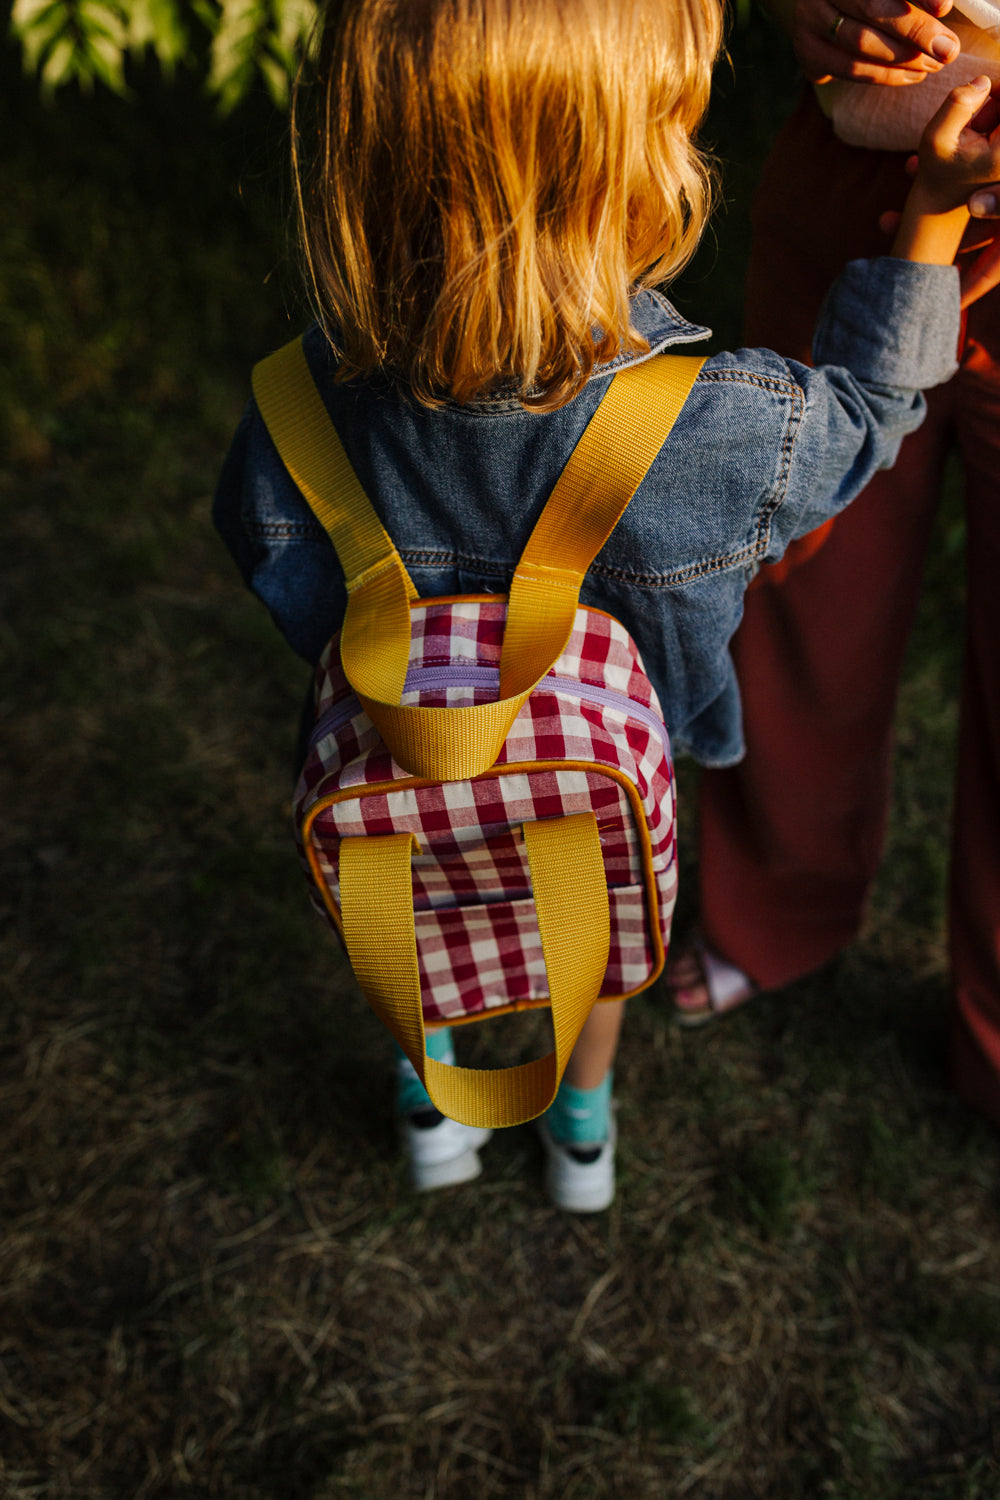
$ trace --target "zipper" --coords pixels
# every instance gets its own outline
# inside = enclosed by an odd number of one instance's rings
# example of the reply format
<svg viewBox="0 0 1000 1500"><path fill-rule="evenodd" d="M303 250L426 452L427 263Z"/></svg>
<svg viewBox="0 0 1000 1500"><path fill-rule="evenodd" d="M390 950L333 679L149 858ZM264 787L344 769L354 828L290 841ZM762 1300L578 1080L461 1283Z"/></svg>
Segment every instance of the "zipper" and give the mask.
<svg viewBox="0 0 1000 1500"><path fill-rule="evenodd" d="M617 691L549 674L542 678L535 691L545 689L611 708L643 723L656 734L670 763L670 742L666 726L653 710ZM407 674L404 691L441 689L455 686L499 688L499 667L465 665L442 667L412 667ZM326 736L342 727L362 711L359 700L353 694L325 711L314 727L310 740L310 749Z"/></svg>

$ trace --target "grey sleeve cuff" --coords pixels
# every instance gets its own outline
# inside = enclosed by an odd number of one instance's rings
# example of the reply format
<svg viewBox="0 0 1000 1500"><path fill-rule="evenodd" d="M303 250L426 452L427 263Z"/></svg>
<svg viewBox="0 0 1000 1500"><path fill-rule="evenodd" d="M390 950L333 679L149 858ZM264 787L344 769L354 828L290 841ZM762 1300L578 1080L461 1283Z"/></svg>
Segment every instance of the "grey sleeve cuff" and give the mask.
<svg viewBox="0 0 1000 1500"><path fill-rule="evenodd" d="M956 353L960 329L960 299L958 271L954 266L927 265L887 257L849 262L828 293L820 313L813 344L813 357L816 364L846 365L856 377L867 384L924 389L947 381L957 370Z"/></svg>

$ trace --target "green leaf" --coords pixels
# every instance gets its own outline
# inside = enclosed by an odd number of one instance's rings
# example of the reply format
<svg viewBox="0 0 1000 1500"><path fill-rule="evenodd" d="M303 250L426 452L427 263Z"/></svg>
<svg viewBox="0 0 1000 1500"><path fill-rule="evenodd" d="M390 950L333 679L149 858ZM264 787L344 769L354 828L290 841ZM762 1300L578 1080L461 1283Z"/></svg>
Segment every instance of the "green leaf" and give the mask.
<svg viewBox="0 0 1000 1500"><path fill-rule="evenodd" d="M128 48L137 53L151 47L167 75L173 72L174 65L188 55L189 38L178 0L135 0L129 8L128 23Z"/></svg>
<svg viewBox="0 0 1000 1500"><path fill-rule="evenodd" d="M278 60L272 55L265 53L258 58L258 66L263 77L272 101L280 108L287 107L290 91L290 76L289 71L283 60Z"/></svg>
<svg viewBox="0 0 1000 1500"><path fill-rule="evenodd" d="M211 0L190 0L190 10L196 21L200 23L210 35L214 35L218 22L218 10Z"/></svg>
<svg viewBox="0 0 1000 1500"><path fill-rule="evenodd" d="M259 28L264 19L263 8L259 0L223 0L222 12L213 43L209 86L221 93L230 87L252 57Z"/></svg>
<svg viewBox="0 0 1000 1500"><path fill-rule="evenodd" d="M271 45L275 55L283 59L291 71L296 67L299 54L303 51L312 32L317 17L317 7L314 0L274 0L274 24Z"/></svg>
<svg viewBox="0 0 1000 1500"><path fill-rule="evenodd" d="M56 0L17 0L11 16L11 33L21 42L25 70L32 72L37 70L42 59L66 28L68 21L65 5Z"/></svg>
<svg viewBox="0 0 1000 1500"><path fill-rule="evenodd" d="M11 14L11 30L17 35L37 24L39 18L47 14L65 12L67 6L57 0L15 0Z"/></svg>
<svg viewBox="0 0 1000 1500"><path fill-rule="evenodd" d="M85 17L90 24L106 31L108 35L113 36L124 42L127 36L127 21L126 12L122 5L110 3L105 0L79 0L79 9L81 17Z"/></svg>
<svg viewBox="0 0 1000 1500"><path fill-rule="evenodd" d="M120 7L105 3L101 0L80 0L77 19L85 45L94 46L94 39L106 40L122 54L127 46L128 36L125 18Z"/></svg>
<svg viewBox="0 0 1000 1500"><path fill-rule="evenodd" d="M316 16L316 9L311 0L275 0L275 25L266 38L268 53L280 66L286 76L282 97L287 103L290 82L297 69L300 56L305 51ZM265 63L263 55L259 63L261 70L265 71ZM279 101L272 88L272 97Z"/></svg>
<svg viewBox="0 0 1000 1500"><path fill-rule="evenodd" d="M55 42L48 54L41 69L41 82L44 93L50 94L61 84L76 76L76 45L72 36L61 35Z"/></svg>
<svg viewBox="0 0 1000 1500"><path fill-rule="evenodd" d="M122 47L109 37L92 34L88 40L89 44L85 52L78 62L85 62L89 74L103 83L114 92L123 95L127 93L124 76L124 53Z"/></svg>

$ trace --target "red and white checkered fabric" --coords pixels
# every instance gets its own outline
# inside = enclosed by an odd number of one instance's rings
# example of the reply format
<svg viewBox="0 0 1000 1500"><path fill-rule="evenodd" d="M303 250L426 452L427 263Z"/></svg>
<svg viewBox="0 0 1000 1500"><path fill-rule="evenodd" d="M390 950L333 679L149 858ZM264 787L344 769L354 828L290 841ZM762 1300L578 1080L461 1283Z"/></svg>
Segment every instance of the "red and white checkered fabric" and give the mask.
<svg viewBox="0 0 1000 1500"><path fill-rule="evenodd" d="M305 859L304 825L325 892L307 864L315 902L328 917L339 911L338 856L342 837L413 831L422 849L412 862L417 944L425 1021L453 1020L546 1002L548 991L522 831L523 823L591 810L596 816L609 888L612 942L602 997L632 994L655 978L668 943L676 892L675 804L669 744L656 697L630 635L620 623L600 611L580 607L567 649L523 705L493 769L471 780L421 786L393 760L343 675L337 638L329 644L316 673L317 726L294 798L299 847ZM412 609L410 663L403 703L456 707L495 699L506 606L504 600L422 601Z"/></svg>

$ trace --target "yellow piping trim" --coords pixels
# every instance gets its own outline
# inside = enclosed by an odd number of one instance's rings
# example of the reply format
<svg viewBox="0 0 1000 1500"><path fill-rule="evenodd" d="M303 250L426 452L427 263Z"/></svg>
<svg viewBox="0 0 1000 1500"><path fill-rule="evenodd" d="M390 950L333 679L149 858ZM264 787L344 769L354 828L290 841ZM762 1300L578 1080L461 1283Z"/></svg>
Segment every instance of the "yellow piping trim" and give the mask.
<svg viewBox="0 0 1000 1500"><path fill-rule="evenodd" d="M588 771L607 776L623 786L632 808L634 821L638 833L647 904L647 921L655 961L650 975L638 985L621 995L597 996L600 1003L629 998L648 988L660 976L666 959L658 916L658 901L650 835L644 807L634 785L622 770L585 761L540 761L536 760L493 768L471 780L482 781L509 774L557 769ZM309 866L335 928L343 938L343 929L339 911L319 866L319 857L311 836L313 824L321 812L343 801L403 790L418 790L438 784L434 779L404 778L399 780L343 789L316 800L303 821L301 834ZM549 1002L543 999L536 1001L518 1001L462 1018L468 1021L481 1020L523 1009L545 1007ZM450 1020L446 1024L459 1024Z"/></svg>

